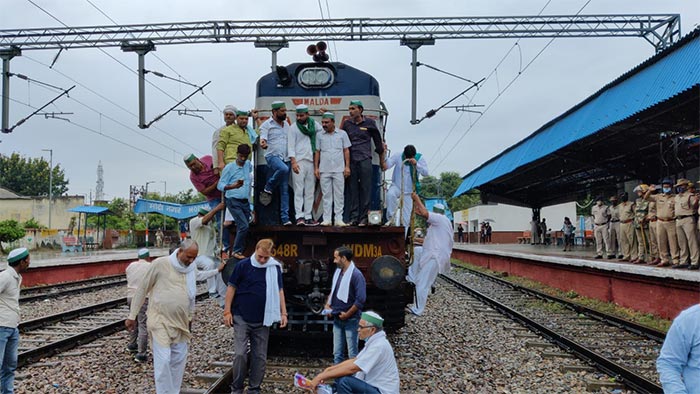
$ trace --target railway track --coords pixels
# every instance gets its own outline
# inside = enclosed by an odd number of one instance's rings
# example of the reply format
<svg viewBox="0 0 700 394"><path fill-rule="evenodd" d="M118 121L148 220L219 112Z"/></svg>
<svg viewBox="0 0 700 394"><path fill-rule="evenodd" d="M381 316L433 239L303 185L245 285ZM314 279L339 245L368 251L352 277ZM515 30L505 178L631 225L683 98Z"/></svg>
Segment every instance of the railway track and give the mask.
<svg viewBox="0 0 700 394"><path fill-rule="evenodd" d="M69 295L78 294L103 289L112 287L125 286L126 282L125 275L115 275L58 284L32 287L21 289L19 302L23 303Z"/></svg>
<svg viewBox="0 0 700 394"><path fill-rule="evenodd" d="M34 362L39 359L80 346L99 338L121 330L125 329L125 318L128 313L128 308L126 298L119 298L113 300L67 311L23 322L19 324L20 338L18 352L18 368ZM204 292L197 295L197 299L202 299L208 297L208 293Z"/></svg>
<svg viewBox="0 0 700 394"><path fill-rule="evenodd" d="M642 393L656 393L662 391L655 368L655 361L664 338L664 333L626 320L581 306L574 303L508 282L496 277L466 268L464 271L454 271L450 276L440 275L442 280L477 299L504 315L542 336L558 346L612 377L629 388Z"/></svg>

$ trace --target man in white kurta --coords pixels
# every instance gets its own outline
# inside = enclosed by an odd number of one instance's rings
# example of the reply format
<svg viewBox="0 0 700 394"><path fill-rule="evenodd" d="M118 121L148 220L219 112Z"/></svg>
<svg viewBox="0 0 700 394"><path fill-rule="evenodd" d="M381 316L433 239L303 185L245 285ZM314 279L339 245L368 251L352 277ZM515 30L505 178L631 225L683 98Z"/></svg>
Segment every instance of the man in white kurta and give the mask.
<svg viewBox="0 0 700 394"><path fill-rule="evenodd" d="M147 322L147 307L148 301L146 300L140 309L137 318L137 326L130 334L127 350L132 353L137 353L134 360L138 362L143 362L147 361L147 347L148 343ZM134 261L128 265L125 271L127 283L127 303L130 307L133 297L150 267L150 252L148 248L143 248L138 251L138 260Z"/></svg>
<svg viewBox="0 0 700 394"><path fill-rule="evenodd" d="M419 176L428 176L428 167L425 159L421 154L416 152L416 148L412 145L407 145L404 149L402 154L394 154L386 161L384 171L394 168L392 176L392 183L387 192L386 196L387 216L389 219L386 225L402 225L407 229L410 224L410 217L413 206L411 195L412 192L419 193ZM403 197L403 206L401 212L401 216L398 215L399 199Z"/></svg>
<svg viewBox="0 0 700 394"><path fill-rule="evenodd" d="M333 113L325 112L322 116L322 125L324 132L317 134L317 144L314 159L315 175L320 182L323 199L323 219L322 226L330 226L333 222L333 213L335 213L335 226L346 226L342 219L344 210L344 188L345 180L350 174L350 163L349 150L351 143L346 132L335 127L335 118Z"/></svg>
<svg viewBox="0 0 700 394"><path fill-rule="evenodd" d="M217 249L216 229L214 227L215 221L215 217L219 211L225 209L225 205L222 201L210 211L204 209L200 209L197 216L191 219L189 223L191 237L197 244L199 248L198 257L195 261L198 270L205 271L216 269ZM221 277L216 275L207 278L207 284L210 297L216 298L225 296L225 290L226 286Z"/></svg>
<svg viewBox="0 0 700 394"><path fill-rule="evenodd" d="M412 197L416 214L426 218L429 227L426 234L420 259L415 273L413 282L416 287L416 303L408 309L416 315L422 315L429 294L438 274L449 272L450 268L450 258L453 245L453 226L449 219L444 215L445 207L441 204L435 204L432 212L428 212L416 193L412 193Z"/></svg>
<svg viewBox="0 0 700 394"><path fill-rule="evenodd" d="M313 203L316 179L314 175L314 152L316 148L316 134L323 131L321 124L309 117L308 106L302 104L296 107L296 122L290 126L288 140L288 153L291 163L291 170L292 185L294 192L294 201L296 224L301 226L318 224L312 218Z"/></svg>
<svg viewBox="0 0 700 394"><path fill-rule="evenodd" d="M130 330L135 329L135 320L147 294L150 297L147 313L147 321L148 331L153 341L154 369L156 394L178 394L182 382L188 350L188 342L191 336L190 325L193 317L196 291L196 267L193 263L198 253L198 245L188 238L171 255L158 258L152 262L132 300L130 311L125 326Z"/></svg>

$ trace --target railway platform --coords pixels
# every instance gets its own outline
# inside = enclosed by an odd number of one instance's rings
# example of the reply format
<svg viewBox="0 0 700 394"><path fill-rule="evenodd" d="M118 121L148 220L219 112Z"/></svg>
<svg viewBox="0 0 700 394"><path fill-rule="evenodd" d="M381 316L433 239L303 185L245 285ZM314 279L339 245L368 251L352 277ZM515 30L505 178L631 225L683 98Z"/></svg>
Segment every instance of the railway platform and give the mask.
<svg viewBox="0 0 700 394"><path fill-rule="evenodd" d="M31 264L28 270L22 274L23 278L22 287L27 287L87 279L96 277L123 274L128 264L137 259L137 249L118 249L120 250L90 251L70 253L52 252L31 252ZM149 248L151 257L159 257L167 254L167 249ZM7 263L4 259L0 264L0 270L7 269Z"/></svg>
<svg viewBox="0 0 700 394"><path fill-rule="evenodd" d="M501 244L478 245L472 244L455 244L452 254L453 258L492 270L528 278L565 291L574 291L580 295L609 302L666 318L674 318L680 311L700 301L700 272L626 263L615 260L596 260L594 251L589 248L580 248L570 252L564 252L556 246Z"/></svg>

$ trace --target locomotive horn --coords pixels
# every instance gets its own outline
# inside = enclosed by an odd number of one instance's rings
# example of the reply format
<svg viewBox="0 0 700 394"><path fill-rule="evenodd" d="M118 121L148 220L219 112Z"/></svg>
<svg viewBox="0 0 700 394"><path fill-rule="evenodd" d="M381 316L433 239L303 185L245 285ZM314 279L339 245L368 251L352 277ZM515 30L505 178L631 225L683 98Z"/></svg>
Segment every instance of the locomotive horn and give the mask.
<svg viewBox="0 0 700 394"><path fill-rule="evenodd" d="M308 46L306 51L308 55L312 56L316 54L318 52L317 45L312 44Z"/></svg>
<svg viewBox="0 0 700 394"><path fill-rule="evenodd" d="M322 52L327 50L327 44L323 41L319 41L316 45L317 49Z"/></svg>

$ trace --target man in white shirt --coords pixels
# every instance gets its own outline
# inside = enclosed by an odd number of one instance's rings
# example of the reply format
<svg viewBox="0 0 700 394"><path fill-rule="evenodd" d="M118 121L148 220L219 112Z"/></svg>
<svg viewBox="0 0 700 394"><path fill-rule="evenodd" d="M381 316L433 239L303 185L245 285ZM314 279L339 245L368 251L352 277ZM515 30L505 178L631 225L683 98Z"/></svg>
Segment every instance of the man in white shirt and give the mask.
<svg viewBox="0 0 700 394"><path fill-rule="evenodd" d="M310 382L310 389L315 390L320 384L329 379L335 379L336 394L350 394L354 393L375 394L398 394L400 386L399 374L393 350L383 330L383 318L374 312L369 311L362 313L358 331L360 339L365 341L365 346L357 356L327 368Z"/></svg>
<svg viewBox="0 0 700 394"><path fill-rule="evenodd" d="M141 363L147 361L147 347L148 343L147 320L146 312L148 304L148 300L146 300L137 315L137 324L135 330L131 331L129 337L129 342L127 346L127 350L132 353L136 353L134 360ZM126 267L127 291L127 305L131 305L132 299L150 266L150 252L148 248L143 248L138 251L138 260L131 263Z"/></svg>
<svg viewBox="0 0 700 394"><path fill-rule="evenodd" d="M412 263L417 265L413 275L413 282L416 287L416 303L408 309L415 315L421 315L424 310L428 295L439 273L450 272L450 258L453 245L453 226L449 219L444 215L445 209L444 205L438 203L433 206L433 213L428 211L416 193L412 193L412 197L416 214L425 218L429 227L423 242L423 247L419 261Z"/></svg>
<svg viewBox="0 0 700 394"><path fill-rule="evenodd" d="M292 184L294 192L294 204L296 216L296 225L301 226L309 225L313 226L317 225L312 216L316 178L314 176L314 154L317 143L317 133L322 132L322 126L310 117L308 111L308 106L302 104L296 107L296 122L290 126L288 141L288 154L291 162L292 178Z"/></svg>
<svg viewBox="0 0 700 394"><path fill-rule="evenodd" d="M199 249L198 257L195 261L197 268L201 271L215 270L217 266L214 260L216 257L217 244L216 235L216 230L213 226L216 213L225 208L225 204L221 201L213 210L200 209L197 216L191 219L189 223L191 238L198 243ZM225 288L223 281L219 276L213 276L207 279L208 290L211 297L216 298L219 296L219 288ZM198 258L204 255L205 258Z"/></svg>
<svg viewBox="0 0 700 394"><path fill-rule="evenodd" d="M27 248L19 248L11 251L7 256L8 266L0 275L0 347L3 351L0 357L0 392L5 393L12 393L14 385L14 374L17 366L19 334L18 326L20 321L19 294L22 278L20 273L26 271L30 263L30 257Z"/></svg>
<svg viewBox="0 0 700 394"><path fill-rule="evenodd" d="M385 225L403 225L407 230L410 225L410 217L413 205L411 195L412 192L420 193L420 187L419 176L428 176L428 170L427 163L422 154L418 153L413 145L406 145L402 154L394 154L385 163L385 171L393 167L392 183L386 194L387 217L390 218ZM403 198L403 205L400 217L397 213L400 198ZM401 221L397 220L401 217Z"/></svg>
<svg viewBox="0 0 700 394"><path fill-rule="evenodd" d="M322 125L324 132L317 134L317 144L314 159L314 170L316 178L320 180L321 190L323 197L323 218L322 226L330 226L333 222L333 213L335 213L335 226L342 227L348 225L342 221L344 210L344 189L345 179L350 176L350 161L349 150L351 143L345 131L335 127L335 117L333 113L325 112L322 116Z"/></svg>

